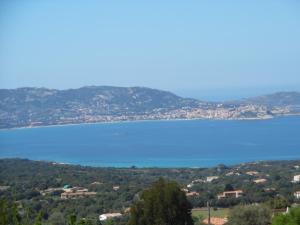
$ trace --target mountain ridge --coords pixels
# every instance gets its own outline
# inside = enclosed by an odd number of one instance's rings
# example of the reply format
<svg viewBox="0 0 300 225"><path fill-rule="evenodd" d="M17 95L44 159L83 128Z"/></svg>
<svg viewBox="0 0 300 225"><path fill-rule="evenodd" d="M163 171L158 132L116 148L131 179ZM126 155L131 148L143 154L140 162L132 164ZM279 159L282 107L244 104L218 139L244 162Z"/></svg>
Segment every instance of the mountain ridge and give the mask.
<svg viewBox="0 0 300 225"><path fill-rule="evenodd" d="M295 114L300 114L300 92L281 92L233 101L223 102L218 102L204 101L192 98L183 98L169 91L154 89L146 87L126 87L104 86L85 86L80 88L62 90L45 88L25 87L13 89L0 89L0 128L8 128L79 123L109 122L114 121L143 120L176 119L261 119L272 118L276 116Z"/></svg>

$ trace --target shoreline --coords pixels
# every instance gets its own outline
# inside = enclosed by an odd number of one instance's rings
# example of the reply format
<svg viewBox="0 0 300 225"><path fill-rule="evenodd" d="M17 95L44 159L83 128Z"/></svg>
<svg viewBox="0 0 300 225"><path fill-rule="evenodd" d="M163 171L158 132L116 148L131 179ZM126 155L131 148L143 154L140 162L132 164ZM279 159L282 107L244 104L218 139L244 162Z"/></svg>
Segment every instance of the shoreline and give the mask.
<svg viewBox="0 0 300 225"><path fill-rule="evenodd" d="M291 114L292 115L286 115L269 117L265 118L256 118L258 117L252 118L189 118L191 119L185 118L181 118L175 119L177 118L171 119L154 119L134 120L123 120L109 121L89 122L70 123L62 124L45 125L35 126L26 126L20 127L4 128L0 128L0 132L3 131L15 130L30 129L42 128L57 127L74 126L83 125L104 124L128 123L141 122L158 122L163 121L161 122L176 121L257 121L270 120L278 118L294 116L300 116L300 115L296 114L295 115Z"/></svg>

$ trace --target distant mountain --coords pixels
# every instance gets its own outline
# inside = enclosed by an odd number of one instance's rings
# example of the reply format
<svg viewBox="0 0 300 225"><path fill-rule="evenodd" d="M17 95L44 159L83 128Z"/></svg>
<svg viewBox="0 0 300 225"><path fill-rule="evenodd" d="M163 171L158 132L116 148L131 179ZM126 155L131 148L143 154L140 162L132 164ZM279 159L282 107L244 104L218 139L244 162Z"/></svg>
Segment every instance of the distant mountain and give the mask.
<svg viewBox="0 0 300 225"><path fill-rule="evenodd" d="M300 106L300 92L280 92L276 93L267 95L259 96L257 97L244 99L242 102L246 104L253 104L262 105L270 107L277 107L296 106Z"/></svg>
<svg viewBox="0 0 300 225"><path fill-rule="evenodd" d="M60 90L41 88L0 89L0 128L27 127L32 126L53 125L77 123L87 123L116 121L139 120L178 119L258 119L270 118L279 115L296 114L300 113L300 93L294 92L286 92L246 99L239 101L228 103L221 103L207 102L189 98L182 98L170 92L141 87L129 87L89 86L76 89Z"/></svg>

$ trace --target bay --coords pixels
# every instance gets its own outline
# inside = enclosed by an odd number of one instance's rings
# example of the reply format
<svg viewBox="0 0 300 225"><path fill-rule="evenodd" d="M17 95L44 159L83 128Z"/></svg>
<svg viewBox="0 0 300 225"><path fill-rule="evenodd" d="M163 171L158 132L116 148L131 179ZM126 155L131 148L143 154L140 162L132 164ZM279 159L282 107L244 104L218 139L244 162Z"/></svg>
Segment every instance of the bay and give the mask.
<svg viewBox="0 0 300 225"><path fill-rule="evenodd" d="M210 167L221 163L228 165L261 160L275 160L300 159L300 117L286 117L267 120L199 120L149 121L91 124L72 125L4 130L0 130L0 158L26 158L34 160L42 160L93 166L114 167Z"/></svg>

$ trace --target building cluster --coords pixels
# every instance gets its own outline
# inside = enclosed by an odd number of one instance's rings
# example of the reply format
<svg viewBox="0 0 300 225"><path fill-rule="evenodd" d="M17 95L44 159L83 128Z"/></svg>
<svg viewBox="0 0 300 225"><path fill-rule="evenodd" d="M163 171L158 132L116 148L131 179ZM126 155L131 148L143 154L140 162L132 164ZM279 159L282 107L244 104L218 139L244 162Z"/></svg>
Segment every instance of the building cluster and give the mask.
<svg viewBox="0 0 300 225"><path fill-rule="evenodd" d="M94 192L89 192L87 188L77 187L73 187L69 185L65 185L65 187L63 189L64 192L61 195L61 199L73 199L82 197L93 196L94 196L98 193Z"/></svg>
<svg viewBox="0 0 300 225"><path fill-rule="evenodd" d="M87 189L88 188L78 187L73 187L70 185L65 185L64 187L52 188L50 188L40 191L41 195L44 195L42 196L56 192L63 192L60 194L61 198L62 199L74 199L82 197L93 196L94 196L98 193L96 192L92 192ZM115 185L111 188L115 191L118 191L120 188L120 186L116 185ZM94 182L90 184L93 185L99 185L103 183L99 182Z"/></svg>
<svg viewBox="0 0 300 225"><path fill-rule="evenodd" d="M61 199L73 199L90 196L94 196L98 193L96 192L89 192L87 188L79 187L73 187L70 185L65 185L64 187L52 188L50 188L40 191L41 195L46 196L44 195L50 194L55 192L59 192L61 197Z"/></svg>
<svg viewBox="0 0 300 225"><path fill-rule="evenodd" d="M300 183L300 174L296 175L293 177L292 183ZM294 194L294 196L296 199L300 199L300 191L296 191Z"/></svg>

